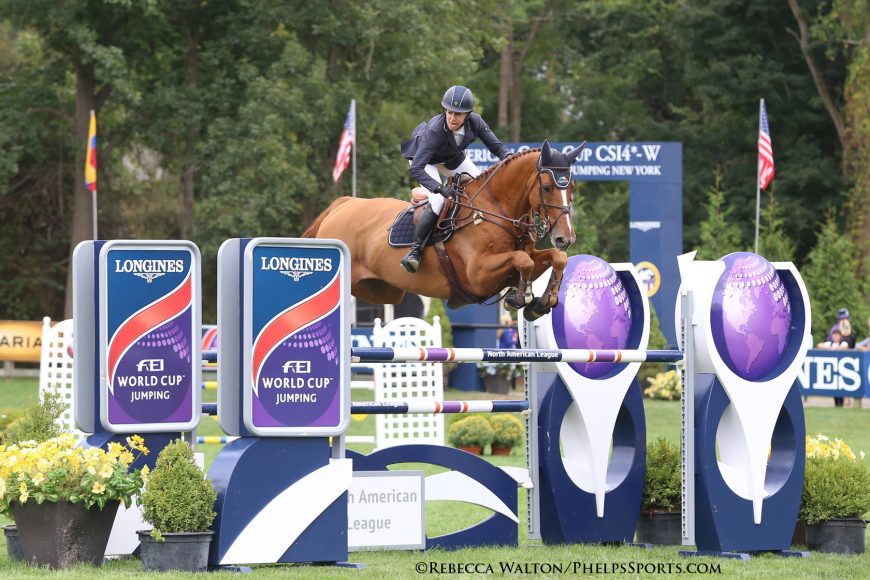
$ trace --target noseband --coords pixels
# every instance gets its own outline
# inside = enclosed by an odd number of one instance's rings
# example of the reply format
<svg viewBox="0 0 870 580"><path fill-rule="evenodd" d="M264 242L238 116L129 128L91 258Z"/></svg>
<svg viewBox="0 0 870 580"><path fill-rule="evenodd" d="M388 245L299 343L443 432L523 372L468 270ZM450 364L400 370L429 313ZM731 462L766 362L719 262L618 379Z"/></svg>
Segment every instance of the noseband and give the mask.
<svg viewBox="0 0 870 580"><path fill-rule="evenodd" d="M536 180L538 187L539 202L537 207L531 207L532 220L535 226L531 233L533 241L537 242L549 235L563 217L570 214L570 204L566 204L569 197L565 197L566 205L547 204L544 199L544 185L541 177L545 173L550 175L555 187L561 191L566 191L570 190L572 183L570 176L570 167L541 167L539 158ZM547 209L553 209L561 211L560 215L551 223ZM531 194L531 185L529 191L529 198Z"/></svg>

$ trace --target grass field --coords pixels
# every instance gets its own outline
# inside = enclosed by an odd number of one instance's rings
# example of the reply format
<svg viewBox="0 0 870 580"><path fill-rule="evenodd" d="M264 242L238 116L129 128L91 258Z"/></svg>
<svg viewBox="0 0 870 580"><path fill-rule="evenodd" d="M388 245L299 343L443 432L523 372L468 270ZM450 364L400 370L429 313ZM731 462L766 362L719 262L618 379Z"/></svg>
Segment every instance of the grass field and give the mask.
<svg viewBox="0 0 870 580"><path fill-rule="evenodd" d="M468 549L452 552L436 550L424 552L382 552L352 553L349 560L365 565L365 569L303 566L262 566L254 568L252 576L268 578L403 578L442 575L473 577L534 575L538 577L664 577L681 574L694 574L748 578L794 577L809 578L870 578L870 555L841 556L813 553L810 558L796 559L767 555L758 556L747 562L706 558L686 558L678 555L676 547L645 549L631 547L582 545L548 546L526 539L526 493L520 489L520 546L516 548ZM870 410L810 406L806 409L807 431L842 437L856 450L869 451L865 461L870 461ZM142 572L138 559L109 560L101 569L81 567L65 572L49 572L9 563L6 559L5 542L0 535L0 578L56 577L109 579L130 577L185 578L194 575L177 573L148 575ZM435 535L461 529L488 516L489 511L453 502L431 502L426 513L428 535ZM660 401L645 401L649 440L661 435L676 442L679 438L680 404ZM21 407L36 396L36 379L0 379L0 412ZM352 422L349 435L374 434L374 417ZM522 450L515 450L510 457L488 459L499 465L525 466ZM213 419L204 417L198 435L221 435L220 429ZM446 399L486 398L486 393L446 392ZM200 445L209 466L220 449L220 445ZM205 400L215 401L215 391L206 391ZM350 447L366 453L372 446L357 446ZM354 396L360 400L371 393L355 392ZM425 466L427 474L437 472L430 466ZM448 423L458 417L447 416Z"/></svg>

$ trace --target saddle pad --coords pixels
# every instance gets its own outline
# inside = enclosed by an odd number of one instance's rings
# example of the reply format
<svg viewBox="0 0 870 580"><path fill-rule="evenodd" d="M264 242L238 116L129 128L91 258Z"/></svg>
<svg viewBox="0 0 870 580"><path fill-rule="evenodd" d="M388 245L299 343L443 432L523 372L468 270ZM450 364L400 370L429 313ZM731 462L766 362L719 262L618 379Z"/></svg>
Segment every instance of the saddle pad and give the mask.
<svg viewBox="0 0 870 580"><path fill-rule="evenodd" d="M408 208L404 210L399 214L390 228L388 241L391 247L409 247L413 243L415 227L413 221L414 206L409 204ZM453 233L453 227L446 231L440 230L437 225L429 239L427 245L431 245L439 241L445 242L451 238Z"/></svg>

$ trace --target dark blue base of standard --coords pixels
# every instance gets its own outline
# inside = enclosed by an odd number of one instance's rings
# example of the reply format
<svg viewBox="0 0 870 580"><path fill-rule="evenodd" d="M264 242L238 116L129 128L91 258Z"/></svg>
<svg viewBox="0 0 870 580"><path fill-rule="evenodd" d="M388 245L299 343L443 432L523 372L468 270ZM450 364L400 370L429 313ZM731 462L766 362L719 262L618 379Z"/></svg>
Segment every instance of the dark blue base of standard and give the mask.
<svg viewBox="0 0 870 580"><path fill-rule="evenodd" d="M304 477L329 464L331 451L328 438L269 438L243 437L226 445L215 458L208 475L218 494L216 505L217 517L212 527L215 532L209 558L210 567L219 566L230 547L256 515L279 494ZM318 516L276 562L281 563L332 563L346 561L348 557L347 540L347 495L345 492ZM252 562L231 562L228 564L243 564Z"/></svg>
<svg viewBox="0 0 870 580"><path fill-rule="evenodd" d="M427 463L447 468L462 473L485 486L516 514L517 510L517 482L502 470L479 457L455 448L436 445L401 445L376 451L368 455L364 455L351 451L347 451L347 457L353 459L353 470L358 471L386 471L390 465L412 462L417 463ZM492 546L518 546L518 524L503 515L496 513L486 519L463 530L431 538L427 537L426 548L458 549L465 547Z"/></svg>
<svg viewBox="0 0 870 580"><path fill-rule="evenodd" d="M696 522L696 545L700 554L776 552L781 553L790 552L791 539L795 528L802 490L805 464L805 427L803 409L798 389L794 386L789 390L775 426L771 444L771 455L765 479L765 489L770 495L764 499L761 524L754 523L752 502L736 495L726 484L719 469L716 454L716 437L721 417L731 402L715 375L699 374L695 378L695 406Z"/></svg>
<svg viewBox="0 0 870 580"><path fill-rule="evenodd" d="M645 472L646 448L645 418L640 387L636 381L630 386L618 415L613 435L613 447L607 475L608 484L614 484L606 494L604 518L597 517L595 496L577 487L568 475L561 458L559 436L565 415L573 400L568 390L556 374L546 373L539 377L541 386L546 386L549 377L551 386L541 391L538 421L538 431L540 472L539 483L541 535L544 544L579 543L632 543L639 516Z"/></svg>

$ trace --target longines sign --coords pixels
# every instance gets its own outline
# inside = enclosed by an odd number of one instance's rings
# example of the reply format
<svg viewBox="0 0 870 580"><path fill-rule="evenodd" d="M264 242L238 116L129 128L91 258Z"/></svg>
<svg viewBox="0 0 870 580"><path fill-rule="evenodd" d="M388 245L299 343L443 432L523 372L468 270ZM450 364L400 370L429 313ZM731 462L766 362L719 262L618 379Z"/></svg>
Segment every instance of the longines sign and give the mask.
<svg viewBox="0 0 870 580"><path fill-rule="evenodd" d="M837 396L866 397L870 396L870 351L847 350L843 351L815 350L809 350L801 371L797 377L797 381L803 396Z"/></svg>

